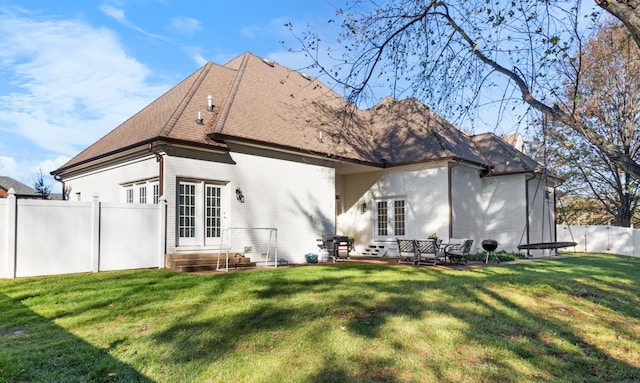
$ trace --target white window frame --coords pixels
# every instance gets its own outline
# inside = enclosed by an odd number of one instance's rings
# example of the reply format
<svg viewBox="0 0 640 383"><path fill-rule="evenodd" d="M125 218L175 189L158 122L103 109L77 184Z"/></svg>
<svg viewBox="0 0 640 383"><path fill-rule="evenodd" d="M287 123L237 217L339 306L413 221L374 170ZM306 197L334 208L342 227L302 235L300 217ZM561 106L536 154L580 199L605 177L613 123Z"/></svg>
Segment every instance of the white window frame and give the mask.
<svg viewBox="0 0 640 383"><path fill-rule="evenodd" d="M147 202L147 185L145 184L141 185L139 185L137 189L138 189L138 202L141 204L146 204Z"/></svg>
<svg viewBox="0 0 640 383"><path fill-rule="evenodd" d="M218 247L220 244L222 231L226 228L230 203L227 182L196 180L182 180L178 179L176 191L176 234L178 247ZM186 201L184 197L188 196L181 193L183 185L191 185L193 189L193 201ZM185 232L185 223L192 223L184 221L193 218L193 232ZM184 204L186 202L193 202L193 206ZM184 210L188 207L189 211Z"/></svg>
<svg viewBox="0 0 640 383"><path fill-rule="evenodd" d="M380 240L386 240L398 237L403 237L407 234L407 229L406 225L407 221L407 206L406 197L391 197L387 198L381 198L375 199L373 205L374 209L372 217L373 221L372 227L373 233L373 238Z"/></svg>
<svg viewBox="0 0 640 383"><path fill-rule="evenodd" d="M197 244L196 220L197 216L197 190L198 186L196 183L188 182L179 182L178 185L177 197L178 201L177 206L177 233L181 244Z"/></svg>
<svg viewBox="0 0 640 383"><path fill-rule="evenodd" d="M121 200L127 203L152 204L158 204L160 195L159 182L157 178L153 179L143 180L125 183L126 184L121 184L122 189ZM152 198L148 197L152 196Z"/></svg>
<svg viewBox="0 0 640 383"><path fill-rule="evenodd" d="M153 204L157 204L159 203L160 193L160 189L159 182L151 182L150 184L152 188L152 197L153 195L152 202Z"/></svg>

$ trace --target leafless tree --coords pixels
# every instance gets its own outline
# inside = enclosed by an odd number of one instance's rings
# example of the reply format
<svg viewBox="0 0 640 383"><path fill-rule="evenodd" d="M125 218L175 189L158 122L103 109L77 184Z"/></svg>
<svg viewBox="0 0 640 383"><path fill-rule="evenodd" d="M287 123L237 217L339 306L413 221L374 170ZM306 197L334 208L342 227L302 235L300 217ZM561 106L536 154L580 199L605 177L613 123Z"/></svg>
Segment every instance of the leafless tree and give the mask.
<svg viewBox="0 0 640 383"><path fill-rule="evenodd" d="M323 71L344 87L350 101L356 104L364 102L374 93L377 86L388 84L396 95L410 95L416 97L448 118L458 121L468 119L471 123L481 117L476 112L479 106L496 102L495 114L507 113L523 103L530 111L536 111L583 137L618 168L636 179L640 179L640 163L588 123L578 111L578 93L566 98L567 83L577 92L584 72L581 59L584 42L596 25L601 9L622 21L640 47L640 0L626 1L596 0L591 11L584 14L582 1L550 0L481 0L459 1L435 0L391 0L381 5L370 1L354 0L337 13L342 30L338 40L341 47L339 55L334 65L326 65L320 58L324 48L318 36L309 32L302 38L305 50ZM571 70L563 73L555 70L559 62L572 66Z"/></svg>

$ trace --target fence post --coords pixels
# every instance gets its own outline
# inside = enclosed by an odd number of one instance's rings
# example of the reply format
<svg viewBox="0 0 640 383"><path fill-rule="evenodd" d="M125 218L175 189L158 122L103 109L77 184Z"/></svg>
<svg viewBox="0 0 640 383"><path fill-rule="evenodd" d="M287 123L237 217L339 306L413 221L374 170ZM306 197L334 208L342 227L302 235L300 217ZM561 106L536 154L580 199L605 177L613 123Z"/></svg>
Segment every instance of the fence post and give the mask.
<svg viewBox="0 0 640 383"><path fill-rule="evenodd" d="M100 267L100 205L99 198L98 194L94 194L92 199L91 212L91 242L90 246L91 250L92 266L92 272L98 272Z"/></svg>
<svg viewBox="0 0 640 383"><path fill-rule="evenodd" d="M159 205L159 223L158 228L159 232L158 241L159 239L158 250L158 268L165 268L166 239L166 229L167 203L166 198L164 195L159 198L158 207Z"/></svg>
<svg viewBox="0 0 640 383"><path fill-rule="evenodd" d="M16 249L17 227L17 223L16 219L17 215L17 200L14 189L10 188L8 191L7 204L7 211L5 224L6 226L6 237L3 242L5 243L4 249L0 250L0 254L4 254L5 259L4 260L5 269L0 277L5 278L15 278L16 274L16 258L17 254Z"/></svg>

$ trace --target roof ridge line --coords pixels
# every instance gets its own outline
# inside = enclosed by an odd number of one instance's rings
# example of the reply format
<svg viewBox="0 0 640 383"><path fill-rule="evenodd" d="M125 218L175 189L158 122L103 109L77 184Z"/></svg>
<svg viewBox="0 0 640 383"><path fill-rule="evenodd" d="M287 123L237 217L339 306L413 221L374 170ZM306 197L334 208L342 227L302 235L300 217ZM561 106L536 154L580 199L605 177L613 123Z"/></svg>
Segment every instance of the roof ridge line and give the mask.
<svg viewBox="0 0 640 383"><path fill-rule="evenodd" d="M221 132L230 112L230 110L238 90L240 83L245 71L249 57L249 53L245 53L235 78L229 90L228 95L224 102L219 115L215 124L212 131L212 134L219 133Z"/></svg>
<svg viewBox="0 0 640 383"><path fill-rule="evenodd" d="M207 62L203 68L202 72L200 73L183 99L179 104L168 120L160 131L158 136L162 137L164 136L168 136L171 131L175 126L179 118L183 113L186 107L193 97L193 96L200 86L202 82L210 70L213 64L212 62Z"/></svg>

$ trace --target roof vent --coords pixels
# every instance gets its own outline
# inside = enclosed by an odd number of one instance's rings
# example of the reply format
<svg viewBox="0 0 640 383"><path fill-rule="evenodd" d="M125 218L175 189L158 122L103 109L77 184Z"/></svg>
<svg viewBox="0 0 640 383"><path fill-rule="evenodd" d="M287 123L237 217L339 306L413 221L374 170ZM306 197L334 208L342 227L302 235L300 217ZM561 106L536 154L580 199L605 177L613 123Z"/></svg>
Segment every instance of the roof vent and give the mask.
<svg viewBox="0 0 640 383"><path fill-rule="evenodd" d="M312 81L313 79L314 78L310 75L306 73L300 72L300 75L304 78L309 81Z"/></svg>
<svg viewBox="0 0 640 383"><path fill-rule="evenodd" d="M262 60L263 62L271 67L274 67L275 66L275 62L267 58L263 58Z"/></svg>

